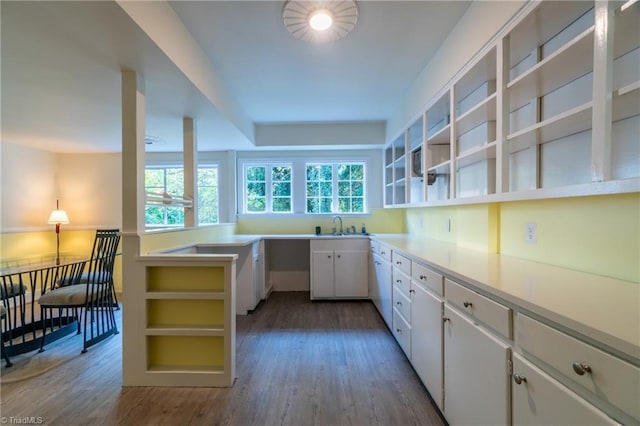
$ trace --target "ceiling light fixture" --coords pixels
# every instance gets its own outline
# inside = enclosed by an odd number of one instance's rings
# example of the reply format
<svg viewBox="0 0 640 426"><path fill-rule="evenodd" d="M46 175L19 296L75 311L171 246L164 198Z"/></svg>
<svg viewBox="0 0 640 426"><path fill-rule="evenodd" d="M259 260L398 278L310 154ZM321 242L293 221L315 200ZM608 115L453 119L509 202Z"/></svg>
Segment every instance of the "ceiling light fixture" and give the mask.
<svg viewBox="0 0 640 426"><path fill-rule="evenodd" d="M352 31L358 19L358 8L355 0L318 0L314 1L302 0L287 0L284 5L282 14L285 27L294 37L307 42L321 43L334 41L344 37Z"/></svg>
<svg viewBox="0 0 640 426"><path fill-rule="evenodd" d="M311 28L317 31L324 31L328 29L332 26L333 22L333 18L331 16L330 12L324 9L320 9L312 13L309 19L309 24Z"/></svg>

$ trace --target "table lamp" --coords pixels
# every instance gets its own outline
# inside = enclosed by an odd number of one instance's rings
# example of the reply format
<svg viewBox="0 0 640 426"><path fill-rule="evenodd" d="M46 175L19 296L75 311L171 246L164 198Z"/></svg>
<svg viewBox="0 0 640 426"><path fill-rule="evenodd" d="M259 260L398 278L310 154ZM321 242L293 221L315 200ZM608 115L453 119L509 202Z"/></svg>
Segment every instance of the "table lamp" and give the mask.
<svg viewBox="0 0 640 426"><path fill-rule="evenodd" d="M48 220L48 224L55 224L56 226L55 230L56 234L56 265L60 264L59 244L60 226L62 224L68 224L69 220L67 214L64 210L59 210L59 202L60 201L56 200L56 210L52 211Z"/></svg>

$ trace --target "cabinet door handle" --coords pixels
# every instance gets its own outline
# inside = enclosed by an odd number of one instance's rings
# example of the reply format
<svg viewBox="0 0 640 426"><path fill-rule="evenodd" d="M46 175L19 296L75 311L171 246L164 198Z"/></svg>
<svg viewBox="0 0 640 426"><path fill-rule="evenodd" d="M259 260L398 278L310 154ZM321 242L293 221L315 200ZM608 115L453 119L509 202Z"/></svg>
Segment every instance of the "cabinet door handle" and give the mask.
<svg viewBox="0 0 640 426"><path fill-rule="evenodd" d="M574 362L572 365L573 369L576 374L581 376L585 374L586 373L591 373L592 371L591 367L585 362L577 363L579 362Z"/></svg>
<svg viewBox="0 0 640 426"><path fill-rule="evenodd" d="M515 383L519 385L523 383L523 382L526 383L527 381L526 377L518 374L513 374L513 378Z"/></svg>
<svg viewBox="0 0 640 426"><path fill-rule="evenodd" d="M419 276L420 280L425 280L426 282L427 278L425 275L421 275Z"/></svg>
<svg viewBox="0 0 640 426"><path fill-rule="evenodd" d="M400 261L396 261L397 266L398 265L401 265L403 263Z"/></svg>
<svg viewBox="0 0 640 426"><path fill-rule="evenodd" d="M401 333L402 333L402 330L398 328L397 327L396 332Z"/></svg>
<svg viewBox="0 0 640 426"><path fill-rule="evenodd" d="M415 290L414 289L410 289L409 291L411 294L415 293Z"/></svg>
<svg viewBox="0 0 640 426"><path fill-rule="evenodd" d="M341 258L341 255L337 255L337 258Z"/></svg>
<svg viewBox="0 0 640 426"><path fill-rule="evenodd" d="M327 259L331 259L331 255L326 256L329 258Z"/></svg>
<svg viewBox="0 0 640 426"><path fill-rule="evenodd" d="M443 322L447 322L450 321L450 318L446 317L443 317L442 320Z"/></svg>
<svg viewBox="0 0 640 426"><path fill-rule="evenodd" d="M397 279L396 282L396 283L400 283L403 281L401 279Z"/></svg>
<svg viewBox="0 0 640 426"><path fill-rule="evenodd" d="M472 302L468 302L466 300L463 304L465 308L467 308L472 307Z"/></svg>
<svg viewBox="0 0 640 426"><path fill-rule="evenodd" d="M378 265L382 264L378 261L374 261L374 264Z"/></svg>
<svg viewBox="0 0 640 426"><path fill-rule="evenodd" d="M381 251L381 254L384 255L387 253L385 251Z"/></svg>
<svg viewBox="0 0 640 426"><path fill-rule="evenodd" d="M395 303L400 306L402 306L402 302L398 301Z"/></svg>

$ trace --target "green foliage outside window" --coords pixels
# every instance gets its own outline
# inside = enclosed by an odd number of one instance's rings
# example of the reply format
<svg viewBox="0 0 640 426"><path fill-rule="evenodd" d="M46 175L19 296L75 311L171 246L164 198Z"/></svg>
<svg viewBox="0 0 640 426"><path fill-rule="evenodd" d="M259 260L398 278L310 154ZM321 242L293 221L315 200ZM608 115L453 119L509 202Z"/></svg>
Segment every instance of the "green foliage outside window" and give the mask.
<svg viewBox="0 0 640 426"><path fill-rule="evenodd" d="M277 165L273 166L253 165L245 168L245 189L246 211L249 213L264 213L268 212L279 213L290 213L292 210L292 168L288 165Z"/></svg>
<svg viewBox="0 0 640 426"><path fill-rule="evenodd" d="M341 163L337 164L306 164L306 189L307 213L364 213L364 182L365 176L363 164L356 164ZM335 200L337 205L334 205L334 195L336 195Z"/></svg>
<svg viewBox="0 0 640 426"><path fill-rule="evenodd" d="M219 202L218 181L218 166L198 167L197 179L198 193L198 224L211 224L218 223L219 219L218 206ZM167 193L174 196L181 196L184 192L184 170L180 167L145 168L145 191L150 193L161 194ZM184 208L175 206L147 205L145 209L145 225L184 225Z"/></svg>

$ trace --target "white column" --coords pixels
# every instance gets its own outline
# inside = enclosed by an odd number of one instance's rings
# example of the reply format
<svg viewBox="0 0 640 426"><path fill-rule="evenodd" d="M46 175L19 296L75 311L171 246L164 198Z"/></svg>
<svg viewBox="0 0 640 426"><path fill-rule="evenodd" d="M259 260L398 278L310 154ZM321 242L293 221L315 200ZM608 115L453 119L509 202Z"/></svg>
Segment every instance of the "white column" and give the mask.
<svg viewBox="0 0 640 426"><path fill-rule="evenodd" d="M594 182L606 181L611 179L611 162L612 104L613 49L614 33L614 14L615 2L596 1L595 12L594 53L593 86L592 135L591 176Z"/></svg>
<svg viewBox="0 0 640 426"><path fill-rule="evenodd" d="M507 138L510 129L509 122L510 113L509 98L509 94L507 88L510 72L510 39L508 35L497 42L496 53L497 63L496 68L497 72L496 77L496 177L496 194L509 192L510 183L509 168L509 148Z"/></svg>
<svg viewBox="0 0 640 426"><path fill-rule="evenodd" d="M145 135L145 86L143 77L135 71L122 71L122 159L123 233L144 233L145 226L144 207L145 203L144 199L145 195L144 187L145 147L144 143Z"/></svg>
<svg viewBox="0 0 640 426"><path fill-rule="evenodd" d="M145 230L144 206L145 202L144 180L145 154L145 86L143 77L135 71L122 71L122 211L123 223L122 256L123 295L125 301L141 301L146 290L144 268L141 268L136 259L140 254L140 236ZM141 332L146 321L145 310L138 305L130 303L123 303L123 334L122 378L124 386L140 384L137 378L146 369L146 346L139 343L146 338Z"/></svg>
<svg viewBox="0 0 640 426"><path fill-rule="evenodd" d="M185 227L193 227L197 225L197 166L198 162L197 157L197 145L195 125L192 117L183 117L183 157L184 179L184 197L193 199L193 208L184 208L184 213Z"/></svg>

